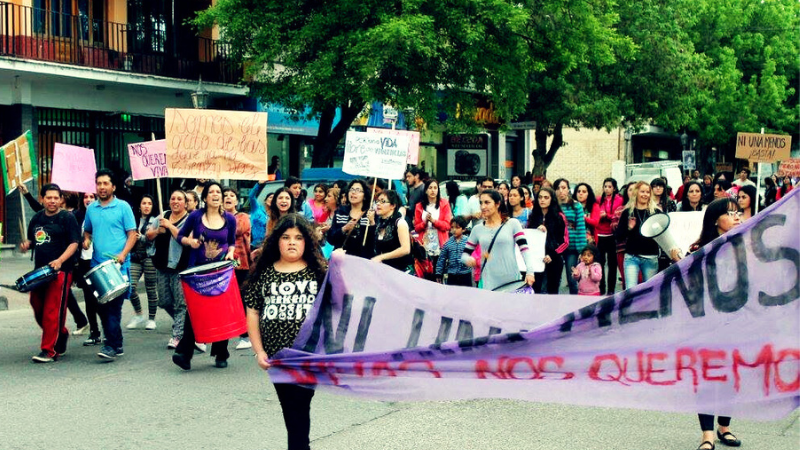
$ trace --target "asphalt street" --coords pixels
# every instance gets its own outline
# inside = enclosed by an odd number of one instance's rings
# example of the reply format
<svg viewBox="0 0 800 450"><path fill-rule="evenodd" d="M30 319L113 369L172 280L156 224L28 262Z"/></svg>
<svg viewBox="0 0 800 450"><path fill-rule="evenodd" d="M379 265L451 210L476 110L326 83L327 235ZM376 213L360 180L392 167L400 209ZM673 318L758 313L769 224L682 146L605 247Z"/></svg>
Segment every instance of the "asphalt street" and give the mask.
<svg viewBox="0 0 800 450"><path fill-rule="evenodd" d="M8 298L9 310L0 312L0 339L4 344L0 354L0 449L286 449L284 426L277 398L266 374L258 369L249 351L233 351L228 369L216 369L207 355L196 355L190 372L183 372L171 363L171 352L165 348L169 337L170 318L159 310L157 331L124 330L125 354L113 363L104 363L96 357L97 347L82 347L83 336L72 338L65 357L53 364L33 364L30 357L38 352L40 331L33 318L26 295L8 289L15 279L33 268L29 259L4 255L0 261L0 295ZM657 450L694 449L699 445L700 432L696 415L618 409L588 408L503 400L377 403L318 392L312 404L312 449L409 449L428 450L499 449L541 450L560 449L612 450L647 449ZM800 412L796 412L781 421L760 423L733 419L733 429L743 441L745 449L792 450L800 449ZM128 303L124 307L123 326L133 314ZM75 328L70 317L68 327Z"/></svg>

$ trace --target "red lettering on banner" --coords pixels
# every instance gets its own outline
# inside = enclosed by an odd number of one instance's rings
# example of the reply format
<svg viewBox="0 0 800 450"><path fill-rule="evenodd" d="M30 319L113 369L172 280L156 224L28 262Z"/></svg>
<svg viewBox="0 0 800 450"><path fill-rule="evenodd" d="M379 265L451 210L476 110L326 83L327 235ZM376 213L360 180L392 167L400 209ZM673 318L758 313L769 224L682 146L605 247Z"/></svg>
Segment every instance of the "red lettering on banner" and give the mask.
<svg viewBox="0 0 800 450"><path fill-rule="evenodd" d="M632 383L639 383L645 381L644 360L644 355L642 351L638 351L636 357L639 376L639 379L633 379L628 376L628 362L629 362L628 358L623 358L623 372L625 376L625 380Z"/></svg>
<svg viewBox="0 0 800 450"><path fill-rule="evenodd" d="M427 360L411 360L409 361L404 361L399 364L398 370L405 371L412 371L427 372L431 374L436 378L443 378L440 372L436 370L434 365L431 361ZM409 368L413 365L418 365L421 364L425 366L425 369L421 370L414 370Z"/></svg>
<svg viewBox="0 0 800 450"><path fill-rule="evenodd" d="M794 361L800 361L800 350L796 349L786 349L779 352L775 362L775 373L774 378L776 387L779 392L791 392L800 390L800 371L797 377L792 383L787 383L781 378L780 365L786 357L792 357ZM800 368L800 364L794 364L794 366Z"/></svg>
<svg viewBox="0 0 800 450"><path fill-rule="evenodd" d="M749 363L743 359L738 349L734 350L732 356L733 361L732 368L734 379L734 390L739 393L740 389L740 380L739 367L742 366L749 368L755 368L761 365L764 365L764 374L763 383L764 395L768 397L770 384L769 376L773 361L773 349L771 344L767 344L762 349L755 362Z"/></svg>
<svg viewBox="0 0 800 450"><path fill-rule="evenodd" d="M564 363L564 358L556 356L552 356L548 357L543 357L539 359L538 370L541 373L554 373L558 374L562 373L560 370ZM572 372L563 372L563 378L560 380L568 380L574 378L575 374ZM551 372L546 369L546 365L549 361L556 365L556 371ZM543 375L542 378L546 378L551 379Z"/></svg>
<svg viewBox="0 0 800 450"><path fill-rule="evenodd" d="M649 384L654 385L674 385L678 380L661 381L657 381L652 378L652 375L656 373L664 373L666 369L654 369L653 365L654 361L665 361L668 357L668 353L657 352L659 353L647 353L647 368L646 379Z"/></svg>
<svg viewBox="0 0 800 450"><path fill-rule="evenodd" d="M359 377L363 377L364 375L364 362L362 361L358 361L353 364L354 374Z"/></svg>
<svg viewBox="0 0 800 450"><path fill-rule="evenodd" d="M379 361L372 364L372 376L381 376L382 372L386 372L387 375L391 377L397 377L396 371L391 368L387 362L383 361Z"/></svg>
<svg viewBox="0 0 800 450"><path fill-rule="evenodd" d="M595 357L588 373L590 378L597 381L605 381L618 382L627 386L627 384L621 380L625 373L623 366L619 358L616 354L606 354L604 355L600 355ZM616 365L617 375L616 377L611 376L608 378L601 378L600 375L601 369L604 361L610 361Z"/></svg>
<svg viewBox="0 0 800 450"><path fill-rule="evenodd" d="M507 379L508 377L505 373L503 369L503 364L508 357L500 356L497 362L497 368L493 370L489 365L489 363L485 360L479 360L476 362L475 369L476 374L479 379L485 379L487 378L486 374L488 373L498 379Z"/></svg>
<svg viewBox="0 0 800 450"><path fill-rule="evenodd" d="M694 350L687 348L679 348L676 353L676 376L678 381L683 381L682 371L687 370L691 371L694 391L696 394L698 385L698 377L697 370L693 367L696 363L696 356ZM688 356L690 359L689 365L684 365L683 359Z"/></svg>
<svg viewBox="0 0 800 450"><path fill-rule="evenodd" d="M709 374L709 370L722 369L726 368L724 364L712 364L712 360L715 359L721 360L724 362L726 358L726 352L721 350L716 350L700 349L698 353L702 361L702 375L704 380L711 381L718 381L723 382L727 381L727 375L723 375L713 376Z"/></svg>
<svg viewBox="0 0 800 450"><path fill-rule="evenodd" d="M532 358L524 357L520 358L513 358L509 359L504 371L508 374L508 378L515 379L515 380L522 379L527 379L532 380L542 378L538 371L538 369ZM531 370L529 371L523 371L531 374L527 377L518 377L514 371L516 366L521 363L525 365Z"/></svg>
<svg viewBox="0 0 800 450"><path fill-rule="evenodd" d="M318 384L316 376L312 373L307 370L299 370L288 367L282 367L288 374L292 376L293 380L298 384ZM279 362L273 361L273 365L280 366Z"/></svg>

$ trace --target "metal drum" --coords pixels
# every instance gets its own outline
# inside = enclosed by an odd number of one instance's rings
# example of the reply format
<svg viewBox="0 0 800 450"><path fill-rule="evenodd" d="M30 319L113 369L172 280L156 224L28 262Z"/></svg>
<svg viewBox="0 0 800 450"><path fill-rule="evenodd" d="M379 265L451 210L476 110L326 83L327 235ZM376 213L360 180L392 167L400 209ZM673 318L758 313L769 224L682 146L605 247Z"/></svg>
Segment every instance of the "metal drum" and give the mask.
<svg viewBox="0 0 800 450"><path fill-rule="evenodd" d="M100 304L104 304L118 297L123 294L129 289L130 285L129 281L126 276L121 273L120 266L113 260L108 260L91 269L84 277L86 282L93 290L94 295Z"/></svg>
<svg viewBox="0 0 800 450"><path fill-rule="evenodd" d="M16 289L20 292L28 292L35 289L57 277L58 272L48 265L44 266L34 270L17 279L15 283Z"/></svg>

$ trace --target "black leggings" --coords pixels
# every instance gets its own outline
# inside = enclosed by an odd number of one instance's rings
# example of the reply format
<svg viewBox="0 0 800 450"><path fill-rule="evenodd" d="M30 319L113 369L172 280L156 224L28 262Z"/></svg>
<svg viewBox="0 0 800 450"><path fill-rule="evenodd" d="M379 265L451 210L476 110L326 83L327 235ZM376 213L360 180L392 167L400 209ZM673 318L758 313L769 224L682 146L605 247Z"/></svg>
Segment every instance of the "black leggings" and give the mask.
<svg viewBox="0 0 800 450"><path fill-rule="evenodd" d="M191 360L194 354L195 338L188 310L185 314L184 333L175 350L175 353L179 353L187 360ZM228 349L228 340L226 340L215 342L211 344L211 349L210 356L215 356L217 361L226 361L230 355Z"/></svg>
<svg viewBox="0 0 800 450"><path fill-rule="evenodd" d="M697 414L700 422L701 429L703 432L708 431L714 431L714 416L705 414ZM731 418L723 416L718 416L718 424L722 427L726 427L730 426Z"/></svg>
<svg viewBox="0 0 800 450"><path fill-rule="evenodd" d="M544 272L536 273L534 274L535 280L533 287L536 293L542 293L542 284L545 278L547 279L547 284L546 289L548 294L558 294L560 285L561 275L564 263L561 255L551 256L551 262L546 264Z"/></svg>
<svg viewBox="0 0 800 450"><path fill-rule="evenodd" d="M310 442L309 438L310 428L310 404L315 392L314 390L302 386L291 384L276 383L274 386L280 403L287 432L288 444L288 450L310 450Z"/></svg>
<svg viewBox="0 0 800 450"><path fill-rule="evenodd" d="M607 269L604 268L606 276L600 279L600 293L604 295L610 295L614 293L616 287L617 269L616 241L614 235L608 236L598 236L598 248L600 253L597 261L603 268L607 263Z"/></svg>
<svg viewBox="0 0 800 450"><path fill-rule="evenodd" d="M473 287L473 275L471 272L464 274L448 274L446 285L464 286Z"/></svg>

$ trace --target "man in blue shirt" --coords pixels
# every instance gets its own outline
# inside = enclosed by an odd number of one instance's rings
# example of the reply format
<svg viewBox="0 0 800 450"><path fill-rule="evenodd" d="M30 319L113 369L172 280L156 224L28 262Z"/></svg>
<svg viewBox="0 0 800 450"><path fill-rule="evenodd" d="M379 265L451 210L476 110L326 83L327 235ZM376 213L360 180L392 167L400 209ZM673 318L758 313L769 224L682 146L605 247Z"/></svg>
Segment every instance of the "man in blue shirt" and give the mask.
<svg viewBox="0 0 800 450"><path fill-rule="evenodd" d="M120 264L123 275L130 279L130 262L129 253L136 243L136 225L132 210L129 204L117 198L114 194L116 187L112 172L106 169L102 169L96 173L97 200L87 208L84 224L84 237L83 248L88 249L94 243L91 264L93 268L109 259L113 259ZM122 304L130 294L130 288L124 294L104 304L99 304L98 309L104 332L105 340L104 345L98 354L100 358L111 361L124 354L121 327Z"/></svg>

